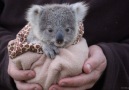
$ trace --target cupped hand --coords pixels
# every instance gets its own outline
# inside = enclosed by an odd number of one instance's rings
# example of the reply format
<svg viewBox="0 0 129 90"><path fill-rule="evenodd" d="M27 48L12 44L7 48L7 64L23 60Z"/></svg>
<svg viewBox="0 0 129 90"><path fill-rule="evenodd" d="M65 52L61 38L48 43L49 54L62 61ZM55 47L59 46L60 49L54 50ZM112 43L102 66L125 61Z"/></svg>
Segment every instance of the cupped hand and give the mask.
<svg viewBox="0 0 129 90"><path fill-rule="evenodd" d="M105 56L102 50L99 46L95 45L91 46L89 48L89 57L84 64L83 69L84 73L81 74L77 76L73 77L66 78L62 79L58 82L58 85L53 85L48 89L51 90L84 90L92 88L94 85L98 80L101 76L107 65L107 61Z"/></svg>
<svg viewBox="0 0 129 90"><path fill-rule="evenodd" d="M35 72L31 70L19 70L10 59L9 61L8 70L8 74L13 78L15 83L18 90L42 90L42 87L40 85L36 84L27 83L24 81L31 79L35 77Z"/></svg>

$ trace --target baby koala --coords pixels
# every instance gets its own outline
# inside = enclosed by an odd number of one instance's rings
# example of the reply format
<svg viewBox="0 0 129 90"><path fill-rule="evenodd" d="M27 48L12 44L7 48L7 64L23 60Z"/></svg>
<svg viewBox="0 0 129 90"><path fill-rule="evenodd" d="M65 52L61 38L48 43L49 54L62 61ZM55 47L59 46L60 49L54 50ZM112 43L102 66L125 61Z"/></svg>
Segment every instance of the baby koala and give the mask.
<svg viewBox="0 0 129 90"><path fill-rule="evenodd" d="M28 10L27 15L27 20L30 24L32 28L29 33L28 38L27 36L27 41L30 43L39 43L42 47L43 51L46 55L52 59L54 59L57 54L59 54L59 48L63 48L68 47L68 46L73 44L73 43L76 39L79 32L78 30L79 28L79 22L83 22L83 20L87 12L88 7L87 6L87 5L82 2L77 2L79 3L71 4L72 5L66 4L47 4L43 6L39 5L34 5Z"/></svg>

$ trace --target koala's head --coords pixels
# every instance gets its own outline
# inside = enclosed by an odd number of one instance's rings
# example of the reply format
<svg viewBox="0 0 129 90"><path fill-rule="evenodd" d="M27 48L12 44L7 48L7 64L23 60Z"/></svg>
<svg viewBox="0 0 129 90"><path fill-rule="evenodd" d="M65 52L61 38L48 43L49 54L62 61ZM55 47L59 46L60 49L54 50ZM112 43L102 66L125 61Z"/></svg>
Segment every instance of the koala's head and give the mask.
<svg viewBox="0 0 129 90"><path fill-rule="evenodd" d="M87 12L88 7L87 6L87 5L82 2L77 2L79 3L71 4L72 5L66 4L54 4L41 6L39 5L34 5L28 10L27 15L27 19L30 23L32 27L33 34L40 40L47 43L51 43L58 47L64 47L69 45L73 43L77 36L78 32L78 27L79 29L78 23L83 20Z"/></svg>

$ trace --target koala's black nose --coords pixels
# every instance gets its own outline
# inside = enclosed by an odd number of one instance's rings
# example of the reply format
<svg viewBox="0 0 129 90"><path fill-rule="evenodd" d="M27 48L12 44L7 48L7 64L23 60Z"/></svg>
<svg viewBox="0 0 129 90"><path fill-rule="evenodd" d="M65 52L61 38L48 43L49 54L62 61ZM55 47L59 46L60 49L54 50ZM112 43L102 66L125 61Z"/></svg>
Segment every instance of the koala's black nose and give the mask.
<svg viewBox="0 0 129 90"><path fill-rule="evenodd" d="M64 40L64 36L62 32L60 30L58 33L57 31L56 38L56 43L61 44L62 44Z"/></svg>

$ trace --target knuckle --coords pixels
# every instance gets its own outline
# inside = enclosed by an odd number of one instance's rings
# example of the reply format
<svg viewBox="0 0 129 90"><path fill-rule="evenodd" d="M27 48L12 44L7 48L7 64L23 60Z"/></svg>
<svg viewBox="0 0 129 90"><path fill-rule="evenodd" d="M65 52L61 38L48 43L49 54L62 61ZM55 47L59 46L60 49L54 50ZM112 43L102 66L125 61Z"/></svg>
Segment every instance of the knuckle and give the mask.
<svg viewBox="0 0 129 90"><path fill-rule="evenodd" d="M96 72L98 71L94 72L92 81L95 82L99 79L99 75L100 76L98 72Z"/></svg>
<svg viewBox="0 0 129 90"><path fill-rule="evenodd" d="M91 89L94 85L95 84L90 84L88 87L88 89Z"/></svg>
<svg viewBox="0 0 129 90"><path fill-rule="evenodd" d="M13 73L14 74L12 69L10 68L9 67L7 71L10 76L13 77Z"/></svg>
<svg viewBox="0 0 129 90"><path fill-rule="evenodd" d="M20 83L16 82L15 82L17 89L20 90L22 89Z"/></svg>
<svg viewBox="0 0 129 90"><path fill-rule="evenodd" d="M103 70L106 68L107 64L107 62L106 61L102 63Z"/></svg>
<svg viewBox="0 0 129 90"><path fill-rule="evenodd" d="M10 72L11 74L9 67L7 71L10 76Z"/></svg>

